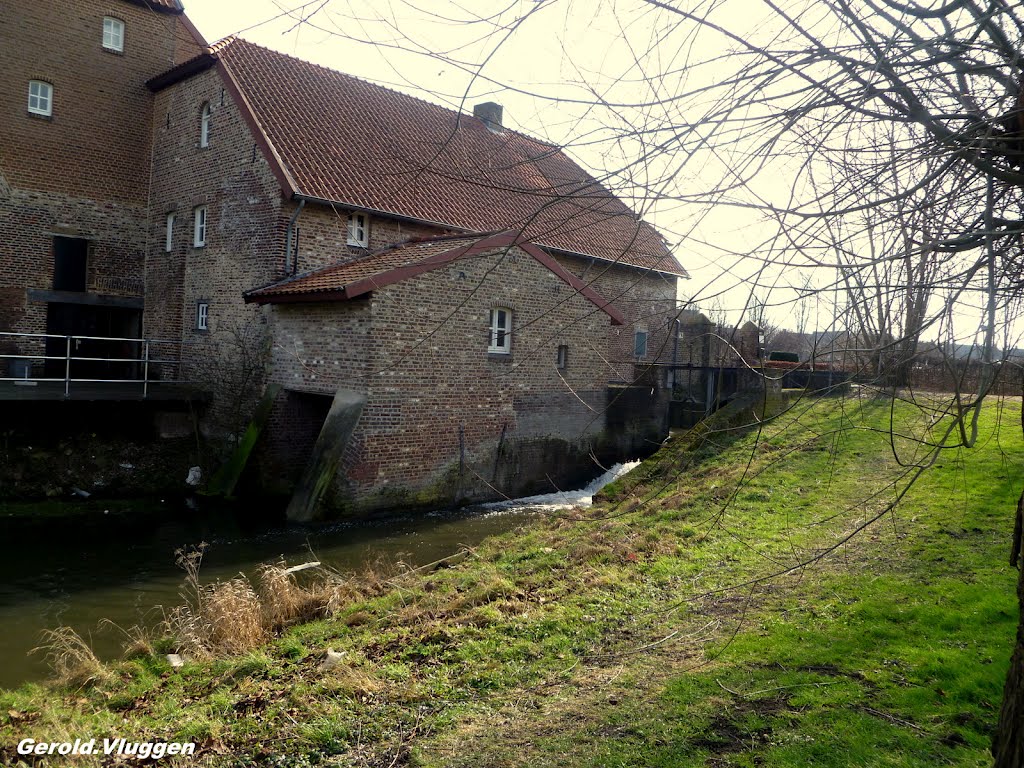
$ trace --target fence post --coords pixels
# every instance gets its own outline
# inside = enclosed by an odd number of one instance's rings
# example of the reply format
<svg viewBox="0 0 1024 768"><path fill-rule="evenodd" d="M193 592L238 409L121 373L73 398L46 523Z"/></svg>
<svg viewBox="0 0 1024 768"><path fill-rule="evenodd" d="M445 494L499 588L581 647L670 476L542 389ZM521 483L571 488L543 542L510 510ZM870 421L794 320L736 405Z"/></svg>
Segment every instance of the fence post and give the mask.
<svg viewBox="0 0 1024 768"><path fill-rule="evenodd" d="M69 398L70 378L70 370L72 338L72 336L66 336L66 354L65 377L65 398Z"/></svg>
<svg viewBox="0 0 1024 768"><path fill-rule="evenodd" d="M144 381L143 396L145 400L148 396L148 373L150 354L150 342L147 338L144 342L144 373L143 375Z"/></svg>

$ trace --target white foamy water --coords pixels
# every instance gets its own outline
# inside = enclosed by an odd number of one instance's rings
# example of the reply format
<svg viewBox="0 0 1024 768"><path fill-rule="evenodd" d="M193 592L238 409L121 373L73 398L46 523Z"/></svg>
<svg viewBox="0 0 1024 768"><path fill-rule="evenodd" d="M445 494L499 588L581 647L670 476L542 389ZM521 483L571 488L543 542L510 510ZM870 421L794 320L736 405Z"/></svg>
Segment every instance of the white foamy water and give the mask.
<svg viewBox="0 0 1024 768"><path fill-rule="evenodd" d="M482 508L488 510L490 514L505 513L527 508L532 509L555 510L576 507L587 507L592 505L594 495L607 485L630 471L639 465L639 460L623 463L617 463L582 489L562 491L483 504Z"/></svg>

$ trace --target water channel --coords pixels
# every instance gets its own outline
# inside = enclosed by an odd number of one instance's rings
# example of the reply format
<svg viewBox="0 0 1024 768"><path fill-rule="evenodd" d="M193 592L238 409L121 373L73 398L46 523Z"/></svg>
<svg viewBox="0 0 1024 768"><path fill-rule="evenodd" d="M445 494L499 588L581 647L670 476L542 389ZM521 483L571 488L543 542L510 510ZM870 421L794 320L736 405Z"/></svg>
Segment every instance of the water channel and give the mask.
<svg viewBox="0 0 1024 768"><path fill-rule="evenodd" d="M202 568L203 580L231 577L241 572L251 575L259 564L285 558L291 565L315 559L343 571L356 570L369 563L400 560L412 566L428 563L527 522L528 516L588 503L598 489L637 464L633 462L615 467L579 491L533 497L457 511L390 515L373 521L340 523L316 527L288 525L267 517L271 510L209 505L191 505L184 502L158 499L118 505L105 511L102 505L76 510L79 514L33 518L0 519L7 552L0 565L0 688L46 678L47 669L41 654L28 652L39 644L42 630L69 625L86 638L101 659L118 657L124 636L103 619L123 628L159 621L153 607L178 605L183 572L175 565L175 550L207 542Z"/></svg>

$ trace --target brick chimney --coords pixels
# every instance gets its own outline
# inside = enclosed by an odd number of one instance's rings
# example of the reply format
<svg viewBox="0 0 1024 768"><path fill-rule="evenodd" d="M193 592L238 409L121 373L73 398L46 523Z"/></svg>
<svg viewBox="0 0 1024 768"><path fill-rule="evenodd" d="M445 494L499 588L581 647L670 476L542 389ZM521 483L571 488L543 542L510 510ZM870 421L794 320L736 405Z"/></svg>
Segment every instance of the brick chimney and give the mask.
<svg viewBox="0 0 1024 768"><path fill-rule="evenodd" d="M499 104L494 102L485 102L474 106L474 116L482 120L488 129L494 132L500 132L502 128L503 107Z"/></svg>

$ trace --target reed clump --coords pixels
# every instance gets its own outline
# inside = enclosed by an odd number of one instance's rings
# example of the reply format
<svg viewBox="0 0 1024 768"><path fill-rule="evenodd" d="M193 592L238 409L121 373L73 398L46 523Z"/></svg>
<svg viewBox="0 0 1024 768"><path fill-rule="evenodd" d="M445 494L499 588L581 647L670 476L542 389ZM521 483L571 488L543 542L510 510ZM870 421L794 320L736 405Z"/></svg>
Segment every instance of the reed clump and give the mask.
<svg viewBox="0 0 1024 768"><path fill-rule="evenodd" d="M81 688L90 685L109 681L113 676L110 670L100 661L84 638L70 627L65 626L43 631L41 644L31 652L42 652L46 662L50 668L55 682L66 687Z"/></svg>
<svg viewBox="0 0 1024 768"><path fill-rule="evenodd" d="M201 545L188 551L178 551L177 562L186 574L181 594L183 603L166 614L165 629L179 652L191 658L204 659L252 651L289 626L331 616L354 600L376 594L385 583L378 572L372 570L359 577L348 576L321 566L295 573L282 561L261 566L254 584L245 574L204 584L200 580L201 561L205 547Z"/></svg>

